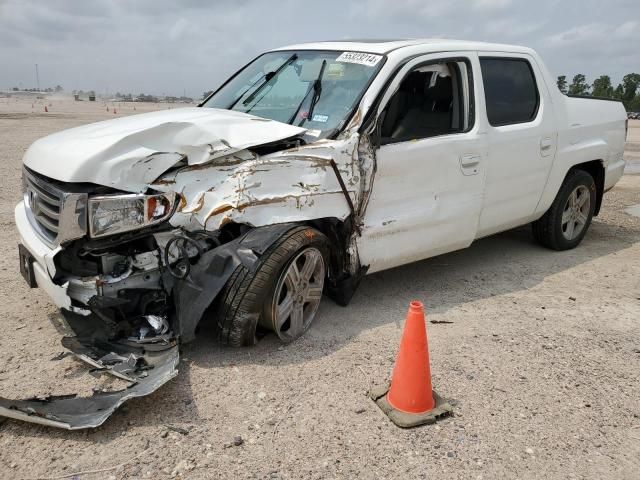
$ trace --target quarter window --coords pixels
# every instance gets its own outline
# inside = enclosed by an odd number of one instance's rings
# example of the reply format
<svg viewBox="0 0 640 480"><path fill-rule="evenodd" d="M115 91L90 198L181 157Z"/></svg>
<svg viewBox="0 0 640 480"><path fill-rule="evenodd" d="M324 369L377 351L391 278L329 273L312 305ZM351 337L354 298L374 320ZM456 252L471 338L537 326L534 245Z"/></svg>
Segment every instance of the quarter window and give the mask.
<svg viewBox="0 0 640 480"><path fill-rule="evenodd" d="M536 116L539 105L539 95L531 65L525 59L505 58L485 58L480 59L486 102L486 107L489 123L493 126L522 123L532 121Z"/></svg>

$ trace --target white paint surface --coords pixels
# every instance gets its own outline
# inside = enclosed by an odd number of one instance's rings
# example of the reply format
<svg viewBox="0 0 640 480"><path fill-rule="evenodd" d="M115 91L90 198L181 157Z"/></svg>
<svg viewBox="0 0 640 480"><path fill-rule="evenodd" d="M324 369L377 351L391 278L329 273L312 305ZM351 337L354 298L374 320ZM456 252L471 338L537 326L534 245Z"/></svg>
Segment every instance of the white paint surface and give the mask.
<svg viewBox="0 0 640 480"><path fill-rule="evenodd" d="M25 154L23 161L28 168L48 177L67 182L88 182L117 188L125 191L140 192L146 190L149 184L185 156L190 165L200 164L254 146L281 140L302 133L305 129L239 112L217 109L193 107L160 111L124 117L86 125L50 135L34 142Z"/></svg>

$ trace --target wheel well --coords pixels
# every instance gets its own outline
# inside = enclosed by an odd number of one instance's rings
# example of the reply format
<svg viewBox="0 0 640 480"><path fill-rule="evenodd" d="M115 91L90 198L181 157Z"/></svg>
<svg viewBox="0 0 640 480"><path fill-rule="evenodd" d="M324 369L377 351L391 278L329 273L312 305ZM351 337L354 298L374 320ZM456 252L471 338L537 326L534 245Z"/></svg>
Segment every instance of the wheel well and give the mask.
<svg viewBox="0 0 640 480"><path fill-rule="evenodd" d="M347 262L347 248L351 231L349 219L344 222L332 217L330 218L323 218L310 221L309 224L324 234L329 240L331 244L330 257L329 277L334 280L340 278L344 273Z"/></svg>
<svg viewBox="0 0 640 480"><path fill-rule="evenodd" d="M604 190L605 170L601 160L595 160L575 165L571 167L570 172L574 170L581 170L590 174L594 180L596 188L596 200L594 216L598 216L601 207Z"/></svg>
<svg viewBox="0 0 640 480"><path fill-rule="evenodd" d="M302 225L308 225L313 227L324 234L329 240L331 244L330 254L329 277L335 279L340 278L345 270L347 259L346 257L347 247L351 232L350 220L342 221L333 217L298 222ZM229 241L245 233L252 228L250 225L232 222L227 222L220 230L223 241Z"/></svg>
<svg viewBox="0 0 640 480"><path fill-rule="evenodd" d="M328 296L339 305L344 306L348 305L356 291L360 282L369 268L360 266L357 259L350 259L349 244L354 228L350 217L343 221L333 217L313 220L306 222L326 235L331 243L327 292ZM357 271L352 271L355 264Z"/></svg>

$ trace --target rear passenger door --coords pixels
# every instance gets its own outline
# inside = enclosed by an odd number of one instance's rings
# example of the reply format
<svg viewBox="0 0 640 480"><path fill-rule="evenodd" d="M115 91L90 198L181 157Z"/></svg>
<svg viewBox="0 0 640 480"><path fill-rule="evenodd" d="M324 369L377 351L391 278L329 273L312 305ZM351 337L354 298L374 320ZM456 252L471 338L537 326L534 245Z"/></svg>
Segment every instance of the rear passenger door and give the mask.
<svg viewBox="0 0 640 480"><path fill-rule="evenodd" d="M485 197L477 236L484 236L511 228L534 220L535 210L545 186L555 154L557 138L555 120L550 96L542 74L534 58L526 54L479 52L486 109L480 112L487 126L488 140L488 157L486 167Z"/></svg>
<svg viewBox="0 0 640 480"><path fill-rule="evenodd" d="M476 92L479 86L478 63L475 53L456 53L427 55L411 60L397 74L384 94L377 112L378 145L376 151L376 172L370 198L363 219L362 235L358 240L358 252L362 265L368 265L371 273L468 246L475 238L483 198L485 140L476 120Z"/></svg>

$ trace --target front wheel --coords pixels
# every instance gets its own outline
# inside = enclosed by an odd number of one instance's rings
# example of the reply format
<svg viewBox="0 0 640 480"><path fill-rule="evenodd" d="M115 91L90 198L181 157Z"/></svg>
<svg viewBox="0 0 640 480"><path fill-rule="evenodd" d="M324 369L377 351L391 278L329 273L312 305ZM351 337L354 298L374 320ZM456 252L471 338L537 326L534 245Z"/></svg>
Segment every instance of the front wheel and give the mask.
<svg viewBox="0 0 640 480"><path fill-rule="evenodd" d="M315 316L321 300L326 272L325 262L323 254L317 246L305 246L288 263L282 270L279 278L273 289L268 295L261 321L261 325L273 331L284 342L290 342L301 336L309 327Z"/></svg>
<svg viewBox="0 0 640 480"><path fill-rule="evenodd" d="M574 248L582 241L590 225L594 213L596 201L596 187L593 177L583 170L574 170L567 175L553 203L547 212L538 220L532 223L532 229L535 239L544 246L556 250L566 250Z"/></svg>
<svg viewBox="0 0 640 480"><path fill-rule="evenodd" d="M328 239L321 233L312 227L296 227L289 231L274 243L261 257L257 267L252 273L242 265L238 266L221 293L213 311L218 323L218 334L221 342L233 346L245 346L256 342L256 331L259 326L272 331L284 342L290 342L301 336L310 326L317 312L322 296L325 278L327 273Z"/></svg>

